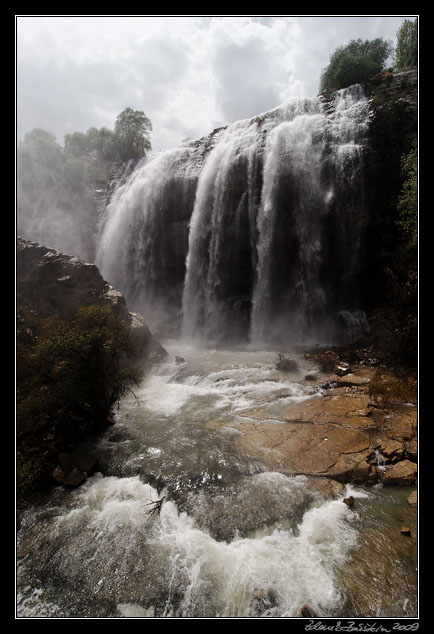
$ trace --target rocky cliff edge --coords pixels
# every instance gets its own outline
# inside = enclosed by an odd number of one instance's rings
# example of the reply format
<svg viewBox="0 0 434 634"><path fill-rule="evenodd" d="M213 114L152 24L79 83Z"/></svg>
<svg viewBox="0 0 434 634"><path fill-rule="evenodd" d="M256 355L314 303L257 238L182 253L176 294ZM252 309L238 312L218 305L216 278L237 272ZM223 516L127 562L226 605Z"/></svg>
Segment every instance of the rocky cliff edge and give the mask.
<svg viewBox="0 0 434 634"><path fill-rule="evenodd" d="M104 280L96 265L92 264L42 245L18 238L16 260L16 279L18 320L22 311L30 311L42 319L54 315L70 320L80 307L94 305L108 308L118 317L128 324L132 329L140 334L144 342L144 361L148 363L155 362L168 355L160 343L154 339L142 315L129 312L124 296Z"/></svg>

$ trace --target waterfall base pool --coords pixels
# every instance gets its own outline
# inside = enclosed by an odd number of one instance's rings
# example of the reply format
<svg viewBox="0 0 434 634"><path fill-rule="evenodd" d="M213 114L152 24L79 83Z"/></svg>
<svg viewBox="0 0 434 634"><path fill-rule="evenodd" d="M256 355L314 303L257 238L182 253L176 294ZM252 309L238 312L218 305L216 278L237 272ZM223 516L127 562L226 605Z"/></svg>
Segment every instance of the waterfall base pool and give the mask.
<svg viewBox="0 0 434 634"><path fill-rule="evenodd" d="M367 487L347 485L339 494L329 495L315 485L315 479L269 472L260 463L253 464L235 449L230 428L212 431L207 423L236 414L237 410L264 399L285 399L286 403L316 396L299 378L310 368L299 358L299 373L285 374L275 369L276 352L268 351L199 349L176 341L164 342L170 359L156 368L120 406L114 426L97 442L102 470L72 492L56 487L45 502L24 511L18 537L17 618L299 618L304 605L320 617L417 617L417 511L406 503L409 492L406 488ZM402 523L411 528L411 538L399 535ZM356 499L352 510L342 500L350 494Z"/></svg>

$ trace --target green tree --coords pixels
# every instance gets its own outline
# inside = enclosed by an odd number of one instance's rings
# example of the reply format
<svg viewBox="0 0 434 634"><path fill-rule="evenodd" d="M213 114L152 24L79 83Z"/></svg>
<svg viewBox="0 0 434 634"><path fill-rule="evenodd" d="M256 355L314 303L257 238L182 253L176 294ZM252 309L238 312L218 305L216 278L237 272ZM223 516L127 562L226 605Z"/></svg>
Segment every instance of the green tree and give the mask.
<svg viewBox="0 0 434 634"><path fill-rule="evenodd" d="M17 226L18 234L27 238L89 260L92 256L93 245L91 240L93 215L95 205L94 198L89 183L89 158L80 156L78 149L78 134L75 140L74 152L67 152L58 144L54 135L44 130L36 129L25 135L24 140L19 143L17 151Z"/></svg>
<svg viewBox="0 0 434 634"><path fill-rule="evenodd" d="M398 201L399 224L407 238L409 246L413 247L417 245L418 235L418 155L416 141L409 153L402 158L402 173L404 177L404 183Z"/></svg>
<svg viewBox="0 0 434 634"><path fill-rule="evenodd" d="M402 69L418 65L418 25L417 20L412 21L407 19L403 23L397 33L397 42L395 54L396 60L396 65L397 69Z"/></svg>
<svg viewBox="0 0 434 634"><path fill-rule="evenodd" d="M91 424L103 424L114 406L132 385L139 381L142 373L135 364L143 351L142 346L125 323L107 309L97 306L81 307L72 322L55 317L46 319L40 324L33 324L29 327L27 321L23 322L18 330L17 344L17 410L18 430L23 433L45 420L65 420L72 416Z"/></svg>
<svg viewBox="0 0 434 634"><path fill-rule="evenodd" d="M151 143L149 137L150 132L152 129L152 124L149 118L141 111L134 110L128 106L123 112L119 114L116 120L114 131L117 149L122 160L137 159L141 159L151 148Z"/></svg>
<svg viewBox="0 0 434 634"><path fill-rule="evenodd" d="M338 47L331 56L329 64L321 73L319 89L321 93L334 91L358 83L368 80L382 70L393 49L391 42L383 40L381 37L373 40L352 40L345 46Z"/></svg>

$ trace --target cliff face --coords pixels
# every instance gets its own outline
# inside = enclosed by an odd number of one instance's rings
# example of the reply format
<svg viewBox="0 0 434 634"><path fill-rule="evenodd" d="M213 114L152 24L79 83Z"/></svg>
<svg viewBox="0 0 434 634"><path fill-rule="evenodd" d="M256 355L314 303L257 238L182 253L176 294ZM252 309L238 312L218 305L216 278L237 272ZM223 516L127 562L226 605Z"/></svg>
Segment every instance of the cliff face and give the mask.
<svg viewBox="0 0 434 634"><path fill-rule="evenodd" d="M130 313L123 295L103 279L96 265L84 262L77 258L18 237L17 247L16 272L18 319L23 311L29 311L41 318L55 315L65 319L71 319L80 307L94 305L108 308L118 317L139 333L145 345L145 360L153 361L166 356L165 350L153 337L142 316L136 313Z"/></svg>

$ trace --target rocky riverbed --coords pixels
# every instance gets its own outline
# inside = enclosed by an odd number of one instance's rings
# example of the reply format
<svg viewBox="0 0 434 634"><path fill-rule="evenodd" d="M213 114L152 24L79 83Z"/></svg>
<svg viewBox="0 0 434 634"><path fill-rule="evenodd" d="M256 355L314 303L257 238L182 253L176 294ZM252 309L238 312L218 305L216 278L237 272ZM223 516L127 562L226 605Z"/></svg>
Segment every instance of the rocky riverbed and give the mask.
<svg viewBox="0 0 434 634"><path fill-rule="evenodd" d="M324 355L307 354L310 360L319 362L319 370L306 376L302 379L312 387L312 398L288 405L285 400L265 400L257 406L240 411L223 425L233 431L234 440L243 452L260 461L269 469L287 474L296 474L332 479L342 483L374 483L381 482L385 485L417 486L417 400L405 400L405 395L395 396L398 379L386 371L363 363L350 364L339 359L339 355L329 352L327 368L334 366L334 371L324 370Z"/></svg>

